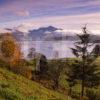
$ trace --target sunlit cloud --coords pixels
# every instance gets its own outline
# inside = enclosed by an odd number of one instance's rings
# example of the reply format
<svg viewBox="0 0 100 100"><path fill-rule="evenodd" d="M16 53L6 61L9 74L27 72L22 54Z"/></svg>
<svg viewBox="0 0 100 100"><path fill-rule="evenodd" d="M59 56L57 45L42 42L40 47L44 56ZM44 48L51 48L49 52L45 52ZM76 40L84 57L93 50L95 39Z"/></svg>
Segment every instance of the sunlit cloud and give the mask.
<svg viewBox="0 0 100 100"><path fill-rule="evenodd" d="M65 30L72 30L79 31L83 25L84 27L85 23L89 29L92 30L97 33L100 34L100 0L5 0L1 3L0 1L0 26L1 28L10 27L18 27L20 26L19 30L21 30L25 32L27 32L31 29L34 29L43 26L47 26L51 25L59 28L63 28ZM29 24L31 25L26 25ZM23 24L24 22L24 26Z"/></svg>
<svg viewBox="0 0 100 100"><path fill-rule="evenodd" d="M29 30L31 30L44 26L42 27L51 26L49 25L56 26L54 27L65 29L62 31L75 32L73 33L81 32L81 29L86 23L89 31L90 29L91 33L98 34L100 34L100 13L94 13L92 14L76 15L72 16L74 15L68 16L57 16L47 17L35 18L35 19L33 18L21 21L14 21L9 23L8 22L6 26L5 24L5 27L10 26L8 27L14 26L11 28L16 27L17 27L17 29L23 32L29 32Z"/></svg>
<svg viewBox="0 0 100 100"><path fill-rule="evenodd" d="M30 15L29 11L18 11L13 13L18 16L23 16L21 17L25 16L29 16Z"/></svg>

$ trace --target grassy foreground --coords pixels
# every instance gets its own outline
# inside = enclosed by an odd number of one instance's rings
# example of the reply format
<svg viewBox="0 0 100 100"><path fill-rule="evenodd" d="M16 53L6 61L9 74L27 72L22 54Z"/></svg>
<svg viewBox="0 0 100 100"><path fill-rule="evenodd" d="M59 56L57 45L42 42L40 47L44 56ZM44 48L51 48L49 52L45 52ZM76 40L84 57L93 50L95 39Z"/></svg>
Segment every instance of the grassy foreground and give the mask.
<svg viewBox="0 0 100 100"><path fill-rule="evenodd" d="M39 84L33 81L27 79L19 75L17 75L11 72L6 69L2 68L0 68L0 100L68 100L67 96L61 94L52 90L50 90L45 88Z"/></svg>

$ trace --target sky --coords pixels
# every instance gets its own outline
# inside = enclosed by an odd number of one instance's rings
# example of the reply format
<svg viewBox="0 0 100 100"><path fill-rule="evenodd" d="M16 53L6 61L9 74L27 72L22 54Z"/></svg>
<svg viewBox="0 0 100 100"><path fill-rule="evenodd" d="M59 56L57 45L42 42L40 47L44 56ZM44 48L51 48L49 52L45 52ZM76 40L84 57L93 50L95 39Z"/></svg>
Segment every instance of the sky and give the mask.
<svg viewBox="0 0 100 100"><path fill-rule="evenodd" d="M0 0L0 29L1 33L3 31L5 32L4 28L8 28L8 27L12 28L14 27L18 28L23 31L28 32L28 30L33 29L40 27L47 26L51 25L60 28L62 28L66 30L73 30L77 31L81 29L86 23L87 25L87 26L92 32L96 34L100 34L100 0Z"/></svg>

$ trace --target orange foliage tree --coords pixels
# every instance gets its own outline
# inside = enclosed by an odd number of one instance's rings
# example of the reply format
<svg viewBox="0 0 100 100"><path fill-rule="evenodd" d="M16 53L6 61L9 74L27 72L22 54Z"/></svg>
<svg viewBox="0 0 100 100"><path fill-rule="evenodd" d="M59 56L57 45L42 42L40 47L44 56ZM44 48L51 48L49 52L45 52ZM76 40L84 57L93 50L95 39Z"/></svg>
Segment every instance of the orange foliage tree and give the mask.
<svg viewBox="0 0 100 100"><path fill-rule="evenodd" d="M21 54L20 47L12 35L13 34L7 33L5 35L4 33L1 37L0 48L0 60L1 58L3 62L4 60L5 64L6 62L8 66L11 67L15 65L18 61L19 60L21 59L22 55Z"/></svg>

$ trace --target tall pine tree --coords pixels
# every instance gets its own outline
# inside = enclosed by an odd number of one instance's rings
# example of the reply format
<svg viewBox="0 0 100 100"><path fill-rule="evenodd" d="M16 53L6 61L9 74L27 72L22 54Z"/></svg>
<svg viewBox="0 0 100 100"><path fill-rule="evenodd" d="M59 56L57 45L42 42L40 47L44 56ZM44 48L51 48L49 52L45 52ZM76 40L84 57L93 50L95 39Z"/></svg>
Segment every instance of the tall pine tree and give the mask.
<svg viewBox="0 0 100 100"><path fill-rule="evenodd" d="M79 39L76 43L75 41L75 48L71 48L73 54L80 59L80 60L78 64L73 66L71 70L72 70L73 74L73 76L71 76L71 78L74 77L76 79L81 80L81 88L82 86L81 94L82 98L84 95L85 87L88 86L93 86L97 85L98 82L100 78L100 71L96 71L98 70L94 64L93 63L98 56L99 49L95 49L98 47L96 47L92 50L90 51L89 47L90 49L94 44L95 43L91 43L91 37L88 31L86 25L84 28L83 26L82 33L83 34L77 34L77 35ZM70 74L68 75L70 76Z"/></svg>

